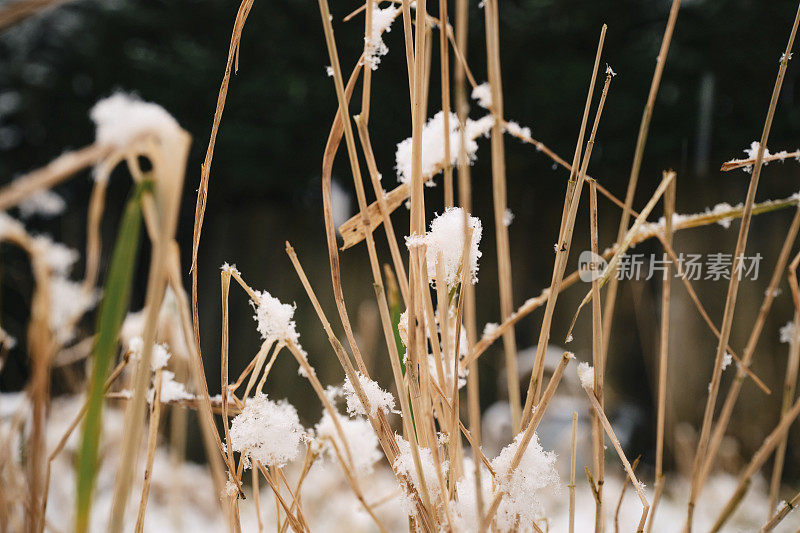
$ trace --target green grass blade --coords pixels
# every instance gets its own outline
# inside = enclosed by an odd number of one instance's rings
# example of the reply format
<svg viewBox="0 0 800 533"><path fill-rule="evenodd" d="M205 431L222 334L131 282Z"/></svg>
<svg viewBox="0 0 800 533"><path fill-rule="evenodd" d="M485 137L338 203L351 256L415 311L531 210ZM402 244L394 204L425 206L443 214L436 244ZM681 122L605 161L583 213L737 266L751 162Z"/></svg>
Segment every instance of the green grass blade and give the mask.
<svg viewBox="0 0 800 533"><path fill-rule="evenodd" d="M97 320L95 342L92 352L92 373L88 395L88 406L83 428L82 444L79 452L76 507L75 532L82 533L88 530L91 504L97 468L104 392L104 383L117 350L119 331L129 306L134 270L139 248L142 219L142 195L147 183L138 186L126 206L114 248Z"/></svg>

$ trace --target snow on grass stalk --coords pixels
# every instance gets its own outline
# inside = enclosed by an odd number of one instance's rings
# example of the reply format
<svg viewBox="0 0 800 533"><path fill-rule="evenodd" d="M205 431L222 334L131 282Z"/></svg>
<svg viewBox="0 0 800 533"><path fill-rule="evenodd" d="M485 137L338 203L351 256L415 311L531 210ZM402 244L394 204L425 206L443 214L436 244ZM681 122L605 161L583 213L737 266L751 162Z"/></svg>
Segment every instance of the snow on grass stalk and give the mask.
<svg viewBox="0 0 800 533"><path fill-rule="evenodd" d="M521 460L516 469L511 470L514 458L523 439L523 433L519 433L511 444L507 445L491 463L497 476L497 488L507 494L497 511L496 520L497 527L502 531L515 531L515 524L532 522L542 517L544 512L542 501L545 496L556 494L559 490L560 479L555 468L556 453L543 450L535 433L524 452Z"/></svg>
<svg viewBox="0 0 800 533"><path fill-rule="evenodd" d="M504 125L505 131L513 136L521 138L528 141L532 141L531 133L531 129L528 127L523 127L518 123L514 121L507 121Z"/></svg>
<svg viewBox="0 0 800 533"><path fill-rule="evenodd" d="M465 233L464 229L465 219L463 208L449 207L443 213L432 220L430 226L430 231L426 233L423 239L426 246L426 257L429 281L433 282L436 277L436 267L440 253L442 257L445 277L444 281L449 289L454 288L460 280L461 259L465 240ZM473 285L477 282L478 261L482 254L479 249L482 232L481 220L476 217L469 216L467 224L473 229L468 257L469 279ZM407 242L415 237L407 237Z"/></svg>
<svg viewBox="0 0 800 533"><path fill-rule="evenodd" d="M477 101L478 105L488 110L491 108L492 104L491 89L488 81L474 87L471 94L472 98Z"/></svg>
<svg viewBox="0 0 800 533"><path fill-rule="evenodd" d="M276 402L268 399L267 394L259 393L248 401L242 412L232 420L230 430L231 443L233 450L241 453L244 469L251 468L253 460L267 466L283 466L296 458L299 452L299 446L303 432L296 409L286 401Z"/></svg>
<svg viewBox="0 0 800 533"><path fill-rule="evenodd" d="M184 384L176 380L173 372L166 370L161 370L162 375L161 384L160 401L163 403L177 402L185 400L193 400L196 398L194 394L188 392ZM152 403L154 396L154 389L151 389L148 393L148 402Z"/></svg>
<svg viewBox="0 0 800 533"><path fill-rule="evenodd" d="M283 304L279 300L266 291L261 292L255 291L258 298L258 304L251 302L257 311L253 318L257 323L257 329L263 339L273 338L283 343L290 341L299 346L299 337L293 317L297 305Z"/></svg>
<svg viewBox="0 0 800 533"><path fill-rule="evenodd" d="M427 121L423 128L422 135L422 177L429 177L442 170L445 164L452 165L457 164L462 138L459 119L455 113L450 113L449 121L450 161L445 162L444 141L444 113L440 111ZM474 162L477 153L478 145L476 141L478 137L488 135L494 122L492 115L488 115L478 120L467 119L464 134L464 149L470 163ZM412 164L412 139L409 137L397 144L395 159L395 167L398 179L402 183L410 183ZM433 182L426 182L426 186L433 186Z"/></svg>
<svg viewBox="0 0 800 533"><path fill-rule="evenodd" d="M790 321L780 328L779 333L780 343L790 343L794 336L794 332L795 326L793 321Z"/></svg>
<svg viewBox="0 0 800 533"><path fill-rule="evenodd" d="M369 405L369 417L375 417L379 409L387 413L394 411L395 405L395 400L392 394L382 389L376 382L357 372L357 376L367 398ZM366 415L365 409L358 397L352 384L348 376L346 378L343 386L343 390L347 404L347 411L352 416L359 414Z"/></svg>
<svg viewBox="0 0 800 533"><path fill-rule="evenodd" d="M451 514L454 518L454 529L459 532L470 533L478 531L482 517L480 516L477 504L477 485L475 477L475 466L471 457L464 457L463 477L456 484L456 493L459 498L449 501ZM481 485L480 489L483 502L491 501L493 496L492 475L485 466L481 463Z"/></svg>
<svg viewBox="0 0 800 533"><path fill-rule="evenodd" d="M409 479L416 491L421 493L422 491L420 480L416 470L409 442L400 436L395 434L395 439L399 447L399 451L392 466L396 473ZM441 496L441 489L438 482L437 468L434 462L431 450L429 448L419 447L419 457L425 482L433 500L435 500ZM445 472L450 464L446 460L442 462L442 468ZM402 487L407 500L411 495L406 492L406 487ZM417 510L414 508L407 509L408 513L412 514Z"/></svg>
<svg viewBox="0 0 800 533"><path fill-rule="evenodd" d="M328 411L324 409L322 418L314 429L317 443L320 452L333 462L338 462L336 451L331 442L335 443L340 452L349 448L353 461L352 466L357 475L364 476L372 473L377 462L381 459L382 455L378 448L379 441L368 420L360 417L350 418L336 414L346 442L346 446L342 442L333 420Z"/></svg>
<svg viewBox="0 0 800 533"><path fill-rule="evenodd" d="M154 343L151 359L151 366L153 371L165 368L171 356L167 346L163 344ZM128 345L134 359L140 359L142 354L144 342L142 338L137 336L132 338Z"/></svg>
<svg viewBox="0 0 800 533"><path fill-rule="evenodd" d="M389 50L382 38L382 33L391 31L391 24L400 12L400 8L391 5L383 9L378 8L377 2L373 5L371 33L369 38L364 38L365 43L364 52L364 64L372 70L376 70L381 61L381 57L387 54Z"/></svg>
<svg viewBox="0 0 800 533"><path fill-rule="evenodd" d="M21 218L26 219L34 216L38 216L42 218L51 218L63 213L66 208L66 203L63 198L49 189L38 191L24 199L18 204L19 214Z"/></svg>
<svg viewBox="0 0 800 533"><path fill-rule="evenodd" d="M123 149L129 146L134 140L145 135L150 134L163 139L179 135L181 131L179 124L170 114L159 105L144 101L134 95L118 92L96 103L89 115L96 126L96 141L101 144L109 145L119 149Z"/></svg>
<svg viewBox="0 0 800 533"><path fill-rule="evenodd" d="M43 259L54 275L62 277L67 277L80 256L77 251L61 243L56 242L46 235L37 235L32 238L32 244L35 250Z"/></svg>
<svg viewBox="0 0 800 533"><path fill-rule="evenodd" d="M577 370L578 376L582 387L587 388L585 389L593 390L594 386L594 368L586 362L582 362L578 365Z"/></svg>

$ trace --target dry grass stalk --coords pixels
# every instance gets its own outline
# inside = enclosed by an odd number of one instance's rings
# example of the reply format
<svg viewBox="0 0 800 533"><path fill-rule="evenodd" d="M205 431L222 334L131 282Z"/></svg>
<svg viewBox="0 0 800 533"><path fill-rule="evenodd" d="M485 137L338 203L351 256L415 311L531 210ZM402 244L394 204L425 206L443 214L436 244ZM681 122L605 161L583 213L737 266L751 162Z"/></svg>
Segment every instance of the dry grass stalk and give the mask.
<svg viewBox="0 0 800 533"><path fill-rule="evenodd" d="M374 156L366 122L357 115L354 119L367 165L371 182L383 223L397 280L404 303L408 306L409 298L408 277L404 266L397 239L390 216L391 212L386 204L386 199L380 181L381 176L378 171Z"/></svg>
<svg viewBox="0 0 800 533"><path fill-rule="evenodd" d="M669 242L665 239L663 235L657 234L657 238L660 240L668 255L672 264L676 267L677 273L688 293L692 302L708 327L719 340L720 333L717 327L711 319L693 287L692 283L685 274L685 272L677 255ZM745 375L751 379L766 394L771 394L771 390L749 367L744 365L743 361L728 343L727 352L729 353Z"/></svg>
<svg viewBox="0 0 800 533"><path fill-rule="evenodd" d="M654 107L676 23L681 0L673 0L664 34L656 61L656 65L652 79L647 100L640 123L631 171L629 177L623 209L618 230L616 242L620 244L627 232L645 148ZM607 356L617 292L618 284L616 277L612 277L606 296L604 308L604 358Z"/></svg>
<svg viewBox="0 0 800 533"><path fill-rule="evenodd" d="M662 287L659 356L657 426L656 447L655 492L647 526L648 533L652 530L658 504L664 488L664 479L663 466L667 397L667 385L669 350L670 303L671 295L671 275L670 264L666 263L662 280ZM673 237L673 216L675 212L676 186L677 181L673 180L665 193L664 200L664 209L665 225L663 239L664 244L671 246Z"/></svg>
<svg viewBox="0 0 800 533"><path fill-rule="evenodd" d="M758 472L784 437L800 413L800 398L798 398L789 410L782 416L778 425L765 439L748 464L739 475L737 488L722 510L710 531L716 533L721 529L734 512L745 495L754 475Z"/></svg>
<svg viewBox="0 0 800 533"><path fill-rule="evenodd" d="M220 385L221 389L222 417L227 455L227 464L235 465L230 434L228 406L229 402L229 375L229 311L230 273L224 269L220 271L221 291L222 323L221 356L221 381ZM238 514L238 498L231 497L229 502L234 511L227 514L229 529L236 530L238 521L234 521L234 516ZM244 400L246 401L246 394Z"/></svg>
<svg viewBox="0 0 800 533"><path fill-rule="evenodd" d="M800 365L800 311L795 310L793 321L793 331L789 349L789 354L784 381L782 403L780 415L784 415L788 412L795 397L798 375L798 369ZM768 511L769 515L775 512L779 496L788 443L788 432L780 441L775 452L769 495L769 506Z"/></svg>
<svg viewBox="0 0 800 533"><path fill-rule="evenodd" d="M564 206L556 249L556 257L554 263L551 283L546 296L546 306L538 340L535 365L528 388L523 413L523 425L527 424L534 404L538 402L544 371L544 354L549 341L551 324L556 302L563 278L566 261L565 253L568 249L568 244L564 236L565 230L569 225L570 207L574 203L576 213L580 192L575 193L576 185L576 176L581 186L585 177L585 169L583 177L579 177L578 165L595 84L607 28L603 24L598 45L582 120L571 171L564 202ZM597 112L596 119L601 115ZM608 76L606 86L610 81ZM574 214L572 220L574 222Z"/></svg>
<svg viewBox="0 0 800 533"><path fill-rule="evenodd" d="M503 331L510 323L514 324L537 309L546 302L549 288L542 290L538 296L530 298L523 303L508 320L504 321L492 332L481 338L463 363L468 364L474 361L488 349L495 341L501 337ZM673 226L673 231L701 227L717 223L722 220L740 218L743 210L740 206L716 214L700 213L686 216ZM798 206L798 199L792 196L784 199L761 202L755 205L753 210L754 214L766 213L779 209ZM652 227L643 225L633 237L631 245L636 245L651 238L658 238L661 233L660 227ZM567 288L573 285L580 279L578 270L564 277L561 288ZM743 369L744 373L754 378L761 388L768 392L766 386L748 369ZM615 245L601 254L604 259L610 259L618 247ZM671 255L673 263L677 261L677 255L672 251ZM772 295L771 302L775 294L768 291L767 296ZM669 254L672 247L666 247ZM713 325L709 317L707 323Z"/></svg>
<svg viewBox="0 0 800 533"><path fill-rule="evenodd" d="M620 529L619 526L619 518L620 512L626 491L627 491L628 483L630 481L630 477L626 477L623 482L622 489L621 489L619 498L615 509L614 518L615 533L619 533ZM632 470L635 472L639 462L642 456L638 456L634 461L632 465Z"/></svg>
<svg viewBox="0 0 800 533"><path fill-rule="evenodd" d="M145 306L147 310L143 335L143 346L142 355L136 367L132 400L128 403L126 413L126 431L122 445L121 464L116 476L109 530L114 533L121 531L123 519L135 467L137 450L144 414L148 386L150 379L150 368L159 311L168 282L170 245L175 239L179 204L190 140L189 135L183 132L180 138L167 148L171 152L161 152L161 148L152 143L149 154L154 169L155 181L155 192L160 210L159 215L158 235L153 245Z"/></svg>
<svg viewBox="0 0 800 533"><path fill-rule="evenodd" d="M42 168L21 176L0 190L0 210L5 211L17 205L23 200L38 191L49 189L62 182L81 170L91 167L106 157L111 151L110 147L97 144L92 144L83 148L63 154Z"/></svg>
<svg viewBox="0 0 800 533"><path fill-rule="evenodd" d="M170 258L169 285L178 302L178 311L185 344L189 349L189 373L198 396L197 403L202 437L207 459L210 465L214 487L217 492L221 491L225 483L224 476L223 457L229 473L233 471L233 465L228 463L213 417L213 410L200 349L195 343L193 332L189 299L182 285L182 269L180 263L180 252L176 243L172 243Z"/></svg>
<svg viewBox="0 0 800 533"><path fill-rule="evenodd" d="M136 533L142 533L144 525L144 520L150 488L153 469L153 464L158 437L158 432L161 410L161 397L162 377L163 371L159 368L155 373L153 380L154 388L154 393L149 412L149 425L147 443L147 451L144 476L144 480L137 517L135 528Z"/></svg>
<svg viewBox="0 0 800 533"><path fill-rule="evenodd" d="M574 354L565 351L544 392L540 401L533 411L533 415L530 421L525 427L523 435L516 452L510 464L509 471L514 471L519 465L531 440L549 405L562 378L564 371L570 360L574 359ZM482 522L480 530L485 532L492 523L494 517L505 494L502 490L498 490Z"/></svg>
<svg viewBox="0 0 800 533"><path fill-rule="evenodd" d="M720 338L717 347L711 385L704 413L702 427L694 462L691 489L685 531L691 531L694 507L702 487L703 479L702 473L707 456L707 452L714 412L720 384L725 348L728 344L738 292L740 276L734 274L730 279L723 318ZM763 164L764 151L767 144L783 81L800 19L800 4L798 8L792 27L784 55L781 60L766 117L749 186L735 251L732 272L737 272L737 268L741 263L747 241L752 214L752 210Z"/></svg>
<svg viewBox="0 0 800 533"><path fill-rule="evenodd" d="M775 515L771 517L769 521L762 527L761 532L766 533L773 530L782 520L800 504L800 492L791 499L791 500L787 502L779 509L777 511Z"/></svg>
<svg viewBox="0 0 800 533"><path fill-rule="evenodd" d="M569 491L569 533L574 533L575 513L575 488L576 490L575 477L576 451L577 435L577 427L578 413L573 411L572 420L571 447L570 462L570 478L568 487Z"/></svg>
<svg viewBox="0 0 800 533"><path fill-rule="evenodd" d="M755 164L756 158L739 159L735 159L722 164L720 170L723 172L745 167L750 167ZM763 161L765 163L776 161L783 161L789 158L800 159L800 149L793 152L781 152L764 156Z"/></svg>
<svg viewBox="0 0 800 533"><path fill-rule="evenodd" d="M614 275L617 266L621 258L634 242L637 233L644 222L675 176L674 171L664 171L661 183L652 196L622 240L620 245L614 249L614 253L599 279L599 283L601 287L607 282L617 278ZM592 293L590 289L579 305L573 318L572 323L568 331L568 339L571 334L578 316L581 310L592 298Z"/></svg>
<svg viewBox="0 0 800 533"><path fill-rule="evenodd" d="M369 403L354 368L342 346L336 338L303 269L292 247L286 242L286 250L311 301L325 330L329 340L348 378L353 385L358 398L367 413L369 413ZM398 452L398 448L391 429L386 421L383 411L379 410L377 419L366 415L374 429L385 454L389 462L393 463ZM392 366L396 377L400 375L398 394L402 407L404 403L408 408L408 401L407 396L400 392L404 390L401 372L399 365L399 359L393 359ZM402 417L404 426L408 426L411 419L410 415ZM409 428L410 435L414 435L414 430ZM421 507L423 502L418 502ZM408 480L402 481L407 484ZM427 516L422 514L423 519Z"/></svg>
<svg viewBox="0 0 800 533"><path fill-rule="evenodd" d="M602 320L600 302L600 288L597 276L592 276L591 286L592 296L592 354L594 370L594 391L600 405L604 408L604 383L605 363L602 359ZM595 529L597 533L602 533L605 528L605 520L603 502L603 491L605 476L605 445L603 428L597 416L593 416L594 468L597 475L597 499ZM590 233L591 251L596 258L598 254L598 232L597 193L595 180L590 180Z"/></svg>
<svg viewBox="0 0 800 533"><path fill-rule="evenodd" d="M225 70L218 95L211 131L204 162L201 168L201 175L196 204L193 234L191 267L192 277L192 320L195 344L200 354L200 347L197 283L197 259L206 206L211 167L216 139L221 121L227 96L232 70L238 71L238 60L239 48L244 25L255 0L242 0L237 13L232 32Z"/></svg>
<svg viewBox="0 0 800 533"><path fill-rule="evenodd" d="M484 10L485 18L488 78L491 92L491 109L494 119L491 135L492 183L495 235L497 246L497 253L501 318L505 321L513 312L513 292L508 227L505 222L507 215L507 190L503 128L503 102L499 44L499 16L497 0L486 0ZM518 433L521 427L521 400L516 358L517 354L516 340L513 325L503 335L506 374L513 432Z"/></svg>
<svg viewBox="0 0 800 533"><path fill-rule="evenodd" d="M643 507L643 511L637 529L637 533L643 533L649 509L649 504L643 490L643 485L636 477L632 467L625 455L611 425L601 407L595 395L595 392L589 388L584 387L593 409L599 418L621 461L629 477L632 482Z"/></svg>
<svg viewBox="0 0 800 533"><path fill-rule="evenodd" d="M444 120L443 132L449 132L450 130L450 113L451 105L450 82L449 45L447 38L447 31L439 31L439 36L441 91L442 109ZM451 157L450 137L448 133L444 133L443 137L444 145L444 156L443 160L446 162L444 170L444 204L446 208L454 205L453 179L453 172L452 165L450 165ZM439 0L439 21L446 24L448 20L448 8L446 0Z"/></svg>
<svg viewBox="0 0 800 533"><path fill-rule="evenodd" d="M460 126L460 139L457 163L459 205L464 211L464 229L468 227L467 218L472 211L472 194L469 163L466 151L466 122L469 111L469 101L467 96L465 78L471 75L466 62L469 12L467 0L456 0L456 13L455 36L450 32L449 36L458 59L455 63L455 104ZM481 438L481 420L479 386L479 371L477 361L467 365L467 394L469 427L472 438L470 442L474 456L483 455L480 450ZM470 283L461 288L465 299L464 310L464 319L469 345L474 347L477 340L476 307L475 288ZM482 473L480 465L475 461L474 472L477 516L483 516L484 504L482 490Z"/></svg>

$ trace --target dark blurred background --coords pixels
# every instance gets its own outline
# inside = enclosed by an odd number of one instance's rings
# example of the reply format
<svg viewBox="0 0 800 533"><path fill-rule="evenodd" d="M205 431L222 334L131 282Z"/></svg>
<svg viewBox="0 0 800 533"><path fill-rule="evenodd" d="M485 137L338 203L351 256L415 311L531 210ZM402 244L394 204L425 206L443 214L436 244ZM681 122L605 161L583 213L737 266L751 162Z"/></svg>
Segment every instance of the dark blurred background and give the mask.
<svg viewBox="0 0 800 533"><path fill-rule="evenodd" d="M302 343L327 384L344 378L283 249L285 239L293 243L329 316L335 318L322 218L320 169L322 152L336 107L317 4L309 0L256 0L243 31L238 73L232 79L214 155L199 263L201 340L213 394L218 390L220 323L218 268L225 261L236 263L251 285L298 304L296 316ZM238 1L77 0L36 15L0 33L0 180L5 183L69 150L91 143L95 134L87 113L96 101L118 90L131 91L166 108L194 138L187 174L179 233L187 281L196 194ZM635 206L641 208L668 167L677 170L677 210L682 213L698 212L719 202L743 202L749 177L742 171L720 173L719 166L759 138L777 70L796 6L789 0L683 0L656 107ZM501 0L500 33L506 118L532 128L532 136L571 160L601 24L609 25L603 60L616 70L588 172L619 197L624 197L637 131L670 6L669 0L596 2L572 0ZM531 147L507 137L508 204L515 217L510 229L515 307L549 284L567 173ZM622 282L608 364L611 412L634 420L629 447L652 461L660 282ZM699 425L716 342L677 282L673 287L670 410L672 421ZM778 328L793 318L785 280L755 356L754 369L775 392L768 397L751 384L746 385L731 427L746 458L777 422L787 345L778 343ZM402 26L383 36L390 50L374 76L370 131L385 188L394 187L394 145L411 134ZM351 315L380 382L389 384L387 353L381 341L364 244L342 254L343 282ZM742 284L731 343L741 354L792 214L789 210L755 217L747 251L763 254L760 279ZM488 141L481 140L473 177L475 213L484 221L478 302L478 326L499 320ZM92 180L88 171L56 189L68 201L68 213L52 221L34 221L31 226L81 250L85 243L85 214ZM28 307L10 304L30 299L30 282L23 257L2 247L4 326L22 340ZM768 147L773 151L798 148L798 68L790 63ZM235 290L231 299L231 374L237 374L257 350L259 340L245 296ZM320 411L306 384L295 378L295 362L288 357L278 361L269 391L300 406L306 423L315 423ZM360 5L357 0L331 0L342 66L349 72L361 51L364 18L344 23L341 18ZM733 252L738 222L727 231L718 225L679 233L675 250L693 253ZM763 173L757 200L787 196L798 190L798 162L770 164ZM480 361L483 408L501 399L502 349L498 342ZM487 78L483 12L470 1L469 64L479 82ZM106 262L130 183L125 171L114 173L104 227ZM23 341L0 376L0 391L20 390L29 375ZM560 297L553 328L553 341L561 339L587 286L582 284ZM727 282L696 282L698 292L714 321L721 321ZM333 174L345 193L338 199L338 209L352 215L355 203L347 160L339 156ZM600 198L601 249L614 239L621 210ZM591 339L588 311L579 321L571 348L584 360L590 359ZM520 323L516 334L521 350L537 342L541 310ZM588 248L588 212L580 211L569 271L574 268L578 251ZM134 308L142 307L148 250L139 269ZM439 110L438 65L434 62L429 116ZM430 215L442 205L442 188L426 189ZM396 216L398 234L407 234L407 215L402 207ZM787 475L797 477L800 461L790 456ZM662 252L652 243L636 248L639 253ZM471 117L485 113L474 105ZM384 244L381 259L390 260Z"/></svg>

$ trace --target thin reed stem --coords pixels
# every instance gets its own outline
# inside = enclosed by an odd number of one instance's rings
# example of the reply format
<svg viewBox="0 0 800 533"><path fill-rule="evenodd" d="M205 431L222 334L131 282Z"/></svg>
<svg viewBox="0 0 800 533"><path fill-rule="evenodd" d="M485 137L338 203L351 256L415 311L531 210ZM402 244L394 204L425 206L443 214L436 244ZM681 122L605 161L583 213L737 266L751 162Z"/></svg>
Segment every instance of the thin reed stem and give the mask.
<svg viewBox="0 0 800 533"><path fill-rule="evenodd" d="M569 489L569 533L574 533L575 517L575 491L576 487L575 480L576 453L577 435L577 427L578 413L573 411L572 420L571 447L570 460L570 479L568 487Z"/></svg>
<svg viewBox="0 0 800 533"><path fill-rule="evenodd" d="M656 101L679 11L681 0L673 0L658 55L648 95L639 128L623 209L618 229L616 242L620 244L628 229L628 225L635 195L652 117ZM604 358L607 356L619 280L612 276L606 295L604 310Z"/></svg>
<svg viewBox="0 0 800 533"><path fill-rule="evenodd" d="M163 369L156 369L154 380L154 390L153 397L150 408L148 437L147 442L147 452L144 479L139 507L135 529L136 533L142 533L144 525L144 520L151 484L155 451L157 443L161 409L161 394Z"/></svg>
<svg viewBox="0 0 800 533"><path fill-rule="evenodd" d="M600 289L597 276L592 275L592 353L594 370L594 390L599 403L604 407L604 371L605 365L602 359L602 319L600 303ZM603 491L605 475L605 447L603 430L598 417L593 416L594 466L597 477L597 501L595 527L596 533L602 533L605 528L605 520L603 502ZM590 244L593 257L598 257L598 229L597 192L595 180L589 180L590 188Z"/></svg>
<svg viewBox="0 0 800 533"><path fill-rule="evenodd" d="M566 241L563 237L564 229L569 225L570 207L573 201L577 204L580 197L579 193L575 195L576 181L581 151L595 84L607 28L605 23L602 28L598 44L588 92L568 185L567 188L556 250L556 257L554 263L551 283L546 296L546 306L537 344L535 364L528 387L525 404L523 410L523 426L527 423L534 404L538 402L544 371L544 354L549 341L551 325L557 299L563 278L566 261L564 257L568 247ZM599 112L595 115L599 118ZM579 183L583 183L582 178Z"/></svg>
<svg viewBox="0 0 800 533"><path fill-rule="evenodd" d="M693 511L704 480L702 475L705 461L709 460L707 453L715 407L720 385L724 355L731 331L734 311L737 299L741 275L732 275L729 284L721 329L721 335L717 347L714 367L699 440L694 462L690 495L689 499L685 532L691 532ZM733 273L739 272L747 242L755 197L763 164L763 158L788 63L800 19L800 4L798 8L790 34L784 56L781 61L766 117L744 207L741 225L733 258Z"/></svg>
<svg viewBox="0 0 800 533"><path fill-rule="evenodd" d="M789 353L784 381L782 403L780 415L784 416L790 408L795 396L798 377L798 371L800 367L800 311L795 310L793 321L793 326L789 349ZM768 516L776 511L780 490L788 443L788 433L781 438L774 455L772 476L770 482Z"/></svg>

